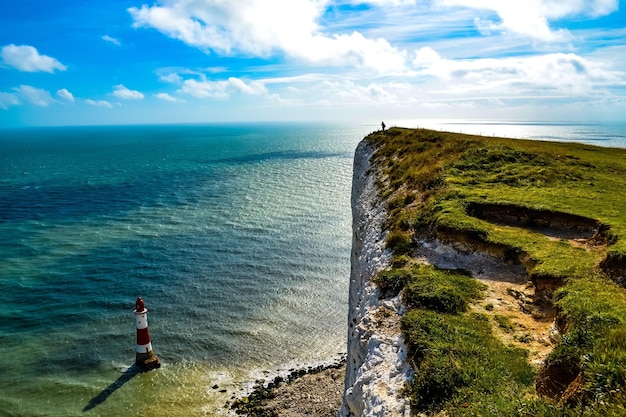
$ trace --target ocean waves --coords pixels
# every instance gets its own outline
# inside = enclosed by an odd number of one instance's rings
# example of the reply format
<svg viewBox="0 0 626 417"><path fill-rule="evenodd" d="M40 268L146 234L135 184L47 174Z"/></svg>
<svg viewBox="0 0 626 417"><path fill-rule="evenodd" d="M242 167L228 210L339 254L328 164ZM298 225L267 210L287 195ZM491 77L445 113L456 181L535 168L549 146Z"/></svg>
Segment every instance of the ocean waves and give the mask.
<svg viewBox="0 0 626 417"><path fill-rule="evenodd" d="M105 387L117 379L120 366L133 362L134 336L133 298L143 295L150 311L150 329L155 349L165 367L148 377L155 380L156 393L142 382L148 375L131 379L93 410L101 415L133 415L157 397L170 402L170 393L194 384L214 373L235 381L255 369L274 368L286 363L323 361L344 349L351 234L350 191L353 148L369 129L322 128L311 126L186 127L130 128L57 129L11 142L11 165L0 168L0 284L3 290L0 308L0 382L10 414L78 415ZM203 395L194 400L185 396L180 415L195 414L212 400ZM57 391L55 403L31 393ZM164 404L153 415L170 415L173 411ZM207 387L216 383L208 379L200 383Z"/></svg>

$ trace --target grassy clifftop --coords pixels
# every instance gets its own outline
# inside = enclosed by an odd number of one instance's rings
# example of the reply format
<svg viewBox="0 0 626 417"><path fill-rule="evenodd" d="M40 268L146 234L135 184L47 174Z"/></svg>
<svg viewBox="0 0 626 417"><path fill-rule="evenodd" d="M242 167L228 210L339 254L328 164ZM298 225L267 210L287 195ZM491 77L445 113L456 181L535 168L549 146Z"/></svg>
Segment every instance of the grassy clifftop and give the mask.
<svg viewBox="0 0 626 417"><path fill-rule="evenodd" d="M410 310L401 320L416 375L408 390L415 411L433 414L498 416L515 415L625 415L626 398L626 291L623 286L626 274L626 150L602 148L587 145L491 138L424 130L394 128L369 135L366 139L376 150L372 163L389 210L387 246L393 251L392 269L382 272L375 280L388 297L400 292ZM540 366L531 365L521 336L510 344L497 333L511 325L506 315L490 314L494 306L483 302L487 288L467 271L445 269L418 261L418 245L434 241L463 253L481 253L523 267L533 294L529 303L555 312L537 318L554 322L550 353Z"/></svg>

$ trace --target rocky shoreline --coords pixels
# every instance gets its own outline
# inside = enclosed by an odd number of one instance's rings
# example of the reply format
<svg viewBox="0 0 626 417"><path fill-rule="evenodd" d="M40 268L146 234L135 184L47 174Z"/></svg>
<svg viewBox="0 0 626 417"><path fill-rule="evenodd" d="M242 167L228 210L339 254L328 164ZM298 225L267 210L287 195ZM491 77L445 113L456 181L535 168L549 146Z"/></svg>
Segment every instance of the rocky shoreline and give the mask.
<svg viewBox="0 0 626 417"><path fill-rule="evenodd" d="M257 380L251 393L232 402L230 408L235 414L253 417L335 417L342 404L345 373L345 357L333 363L292 370L286 377L276 376L272 381Z"/></svg>
<svg viewBox="0 0 626 417"><path fill-rule="evenodd" d="M382 227L387 214L376 183L377 174L369 162L375 150L365 141L361 141L355 153L352 190L353 236L349 298L347 356L335 364L292 370L288 377L278 376L271 381L258 380L250 395L234 400L230 407L234 414L261 417L296 417L307 416L320 417L377 416L381 415L403 417L411 415L409 403L401 394L403 388L412 375L412 371L406 360L407 350L399 326L399 319L403 308L398 296L393 299L382 299L379 291L372 280L376 273L388 266L391 253L385 247L386 234Z"/></svg>
<svg viewBox="0 0 626 417"><path fill-rule="evenodd" d="M397 184L406 177L392 175L371 161L379 148L386 158L393 153L365 139L356 148L352 187L353 237L349 293L347 357L336 365L313 367L282 374L269 382L258 380L253 393L232 402L231 413L250 416L293 417L309 416L368 417L381 416L406 417L421 411L444 415L464 409L467 415L519 413L537 415L575 414L586 415L622 415L624 404L619 383L606 383L605 375L624 375L613 351L621 352L624 330L620 318L625 316L626 299L609 277L623 286L622 280L614 279L613 261L597 266L613 241L598 239L601 221L572 213L526 207L526 191L512 193L521 205L487 203L487 187L469 191L459 184L475 184L458 180L457 186L478 200L466 205L466 195L459 192L459 201L437 208L455 219L432 217L417 226L434 225L432 233L412 233L405 237L400 216L391 220L381 193L386 181ZM449 283L453 295L468 305L460 314L429 305L417 306L405 291L403 298L374 284L375 274L390 267L392 246L387 248L387 233L411 240L411 264L394 268L408 274L400 279L413 284L432 272L433 287L422 290L421 297L430 297L429 292L447 293ZM527 161L536 154L497 144L488 146L474 138L478 162L471 159L469 166L479 166L494 155L507 161L506 169L524 179ZM380 136L387 143L397 136L423 135L433 162L451 148L467 157L468 139L464 136L431 137L427 131L405 132L397 129L396 134ZM407 347L398 320L404 315L409 342L432 361L420 360L416 376L407 362ZM590 150L564 145L551 163L556 173L562 167L561 150L574 154L568 158L578 161ZM413 209L424 202L415 199L413 188L393 199ZM461 296L468 291L467 274L482 283L481 296ZM554 188L547 187L546 195L536 199L549 209ZM452 362L455 376L445 380L428 376L442 374ZM392 143L400 156L412 150L400 140ZM608 177L614 173L612 165L593 167ZM598 304L608 319L601 325L596 322ZM585 184L575 184L573 194L587 195ZM596 384L593 399L580 381ZM469 169L465 176L482 185L479 175ZM525 157L513 164L508 158L515 152ZM565 284L564 290L553 300L552 293ZM412 392L403 388L415 376ZM568 333L578 336L585 333L585 339L565 338ZM441 141L460 141L448 149ZM618 225L624 218L609 213ZM614 186L599 175L593 178ZM421 336L438 327L432 336ZM542 171L547 162L541 162L538 168ZM463 270L459 277L451 270ZM385 224L396 225L388 231ZM534 269L543 262L543 269Z"/></svg>

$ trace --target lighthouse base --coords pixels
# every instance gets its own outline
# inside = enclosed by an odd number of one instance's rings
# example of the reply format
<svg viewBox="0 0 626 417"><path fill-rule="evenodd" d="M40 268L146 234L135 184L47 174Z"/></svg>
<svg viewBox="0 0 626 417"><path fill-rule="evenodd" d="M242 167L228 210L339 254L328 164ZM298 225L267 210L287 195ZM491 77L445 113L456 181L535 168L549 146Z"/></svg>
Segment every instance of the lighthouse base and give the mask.
<svg viewBox="0 0 626 417"><path fill-rule="evenodd" d="M136 365L143 371L147 371L159 368L161 367L160 361L156 355L152 354L149 355L145 354L139 354L139 352L136 356Z"/></svg>

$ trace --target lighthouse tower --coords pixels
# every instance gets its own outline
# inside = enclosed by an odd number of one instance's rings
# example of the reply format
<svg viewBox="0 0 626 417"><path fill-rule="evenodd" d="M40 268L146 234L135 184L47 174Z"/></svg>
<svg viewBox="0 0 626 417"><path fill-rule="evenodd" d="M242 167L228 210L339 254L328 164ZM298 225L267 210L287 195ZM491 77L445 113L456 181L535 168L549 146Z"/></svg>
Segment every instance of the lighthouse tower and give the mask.
<svg viewBox="0 0 626 417"><path fill-rule="evenodd" d="M153 351L148 329L147 314L148 311L142 298L138 297L135 304L134 312L136 319L137 345L136 348L136 364L143 370L152 370L160 367L160 361Z"/></svg>

